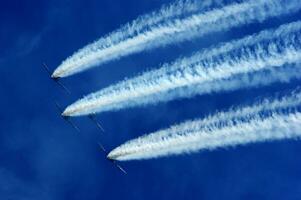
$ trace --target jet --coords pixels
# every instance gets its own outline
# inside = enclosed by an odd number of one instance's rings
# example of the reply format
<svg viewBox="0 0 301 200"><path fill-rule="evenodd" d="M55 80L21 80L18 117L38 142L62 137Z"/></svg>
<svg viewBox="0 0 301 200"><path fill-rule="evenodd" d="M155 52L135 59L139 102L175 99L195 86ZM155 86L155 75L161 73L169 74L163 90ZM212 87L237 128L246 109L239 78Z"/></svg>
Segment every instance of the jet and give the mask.
<svg viewBox="0 0 301 200"><path fill-rule="evenodd" d="M116 160L111 159L107 157L108 162L109 161L122 172L125 174L127 174L127 172L118 164ZM107 153L108 153L104 147L101 143L98 143L99 146L103 152L107 155Z"/></svg>
<svg viewBox="0 0 301 200"><path fill-rule="evenodd" d="M49 75L52 80L57 84L65 91L69 94L71 94L70 90L64 85L60 82L58 77L53 77L50 70L46 64L44 63L43 62L43 66Z"/></svg>
<svg viewBox="0 0 301 200"><path fill-rule="evenodd" d="M62 111L63 111L59 104L56 102L55 103L55 104L60 113L61 117L67 122L78 132L80 132L80 130L70 119L70 117L61 115Z"/></svg>

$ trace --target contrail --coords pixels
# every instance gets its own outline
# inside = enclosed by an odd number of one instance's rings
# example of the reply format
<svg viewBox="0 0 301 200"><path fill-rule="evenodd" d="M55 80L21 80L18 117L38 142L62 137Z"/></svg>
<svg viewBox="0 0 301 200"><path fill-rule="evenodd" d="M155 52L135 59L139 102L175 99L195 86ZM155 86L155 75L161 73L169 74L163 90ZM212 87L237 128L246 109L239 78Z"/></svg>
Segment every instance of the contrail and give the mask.
<svg viewBox="0 0 301 200"><path fill-rule="evenodd" d="M52 77L56 78L69 76L112 60L118 59L125 56L147 50L153 49L158 47L196 38L212 32L225 31L233 27L255 22L260 22L272 17L295 12L301 8L300 0L245 0L238 3L225 4L223 0L209 0L205 1L189 0L184 1L179 1L169 7L164 7L158 11L141 17L130 24L128 24L116 31L81 49L65 60L54 72Z"/></svg>
<svg viewBox="0 0 301 200"><path fill-rule="evenodd" d="M267 100L261 103L225 112L218 113L202 120L189 121L172 127L167 129L163 130L131 140L116 148L108 154L108 158L120 161L155 158L165 156L196 152L203 150L212 150L218 148L223 148L231 146L243 145L251 143L277 140L301 137L301 114L298 110L301 104L300 92L289 97L285 97L280 100L271 101Z"/></svg>
<svg viewBox="0 0 301 200"><path fill-rule="evenodd" d="M283 25L276 29L272 30L266 30L254 35L246 37L242 39L219 45L219 46L196 54L189 58L183 58L171 64L165 64L160 69L147 72L135 78L123 81L117 84L91 94L79 100L65 109L63 115L70 116L76 116L99 112L122 109L128 107L151 104L163 101L168 101L177 98L190 97L195 95L223 91L227 91L241 88L265 85L278 81L288 81L301 76L299 62L301 62L301 22L295 22L289 24Z"/></svg>

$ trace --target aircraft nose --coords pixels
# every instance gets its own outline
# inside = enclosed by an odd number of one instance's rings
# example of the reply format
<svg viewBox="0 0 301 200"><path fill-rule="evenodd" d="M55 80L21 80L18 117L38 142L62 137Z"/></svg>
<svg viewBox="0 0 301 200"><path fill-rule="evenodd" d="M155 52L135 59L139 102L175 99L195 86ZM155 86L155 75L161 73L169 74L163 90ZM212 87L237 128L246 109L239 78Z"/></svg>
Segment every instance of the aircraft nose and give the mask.
<svg viewBox="0 0 301 200"><path fill-rule="evenodd" d="M69 108L68 106L62 113L61 115L64 117L68 117L72 116L73 113L74 115L74 110Z"/></svg>
<svg viewBox="0 0 301 200"><path fill-rule="evenodd" d="M70 116L70 112L67 110L65 110L60 114L64 117L69 117Z"/></svg>
<svg viewBox="0 0 301 200"><path fill-rule="evenodd" d="M51 76L52 79L58 79L59 77L56 73L55 71L54 71Z"/></svg>
<svg viewBox="0 0 301 200"><path fill-rule="evenodd" d="M111 152L107 155L107 159L110 160L116 160L114 158L116 157L111 153L113 152Z"/></svg>

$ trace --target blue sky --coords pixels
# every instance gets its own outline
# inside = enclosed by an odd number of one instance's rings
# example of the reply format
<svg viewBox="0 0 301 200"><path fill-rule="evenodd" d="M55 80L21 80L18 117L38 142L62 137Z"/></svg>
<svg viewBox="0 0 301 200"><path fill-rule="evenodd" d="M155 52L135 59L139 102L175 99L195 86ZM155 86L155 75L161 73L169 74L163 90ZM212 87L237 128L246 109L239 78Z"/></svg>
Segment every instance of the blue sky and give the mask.
<svg viewBox="0 0 301 200"><path fill-rule="evenodd" d="M274 18L260 24L253 24L233 29L229 31L216 33L191 41L129 56L63 80L73 93L68 95L50 81L42 66L45 61L52 70L76 50L143 14L159 8L163 4L173 2L168 0L86 0L52 0L48 1L26 0L20 1L14 0L8 1L2 0L0 8L0 87L2 108L0 118L0 199L34 200L39 199L53 200L70 199L195 199L298 199L301 195L301 186L300 161L301 142L294 140L250 145L242 147L205 151L199 153L144 161L136 161L121 163L128 172L127 176L123 175L107 161L97 145L97 141L101 141L109 150L132 138L190 119L201 118L219 110L226 110L233 106L251 103L260 97L283 93L300 85L300 80L263 87L206 95L149 106L104 113L97 116L107 131L102 135L86 117L75 118L74 122L81 128L82 133L78 134L61 119L54 103L56 99L62 106L66 106L86 94L158 66L162 63L171 61L180 56L189 55L193 52L221 42L237 38L301 18L301 12L279 18Z"/></svg>

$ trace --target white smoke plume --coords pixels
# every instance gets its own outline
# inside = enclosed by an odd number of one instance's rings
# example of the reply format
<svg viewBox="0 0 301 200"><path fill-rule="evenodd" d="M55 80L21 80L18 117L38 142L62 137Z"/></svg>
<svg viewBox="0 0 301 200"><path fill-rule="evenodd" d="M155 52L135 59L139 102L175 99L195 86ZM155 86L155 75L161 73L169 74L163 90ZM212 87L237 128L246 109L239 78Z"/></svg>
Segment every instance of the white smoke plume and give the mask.
<svg viewBox="0 0 301 200"><path fill-rule="evenodd" d="M128 24L118 30L79 50L60 64L51 77L57 78L69 76L74 74L107 62L113 60L132 54L170 44L178 43L187 40L191 40L197 37L200 37L211 32L224 31L234 27L254 22L259 22L268 18L294 12L300 9L301 5L299 0L244 0L238 3L225 4L223 0L209 0L205 1L189 0L179 1L156 12L141 17L130 24Z"/></svg>
<svg viewBox="0 0 301 200"><path fill-rule="evenodd" d="M190 97L194 95L252 87L269 84L278 81L289 81L294 78L301 78L299 62L301 61L301 22L295 22L289 24L283 25L276 29L263 31L258 34L252 35L245 38L220 45L196 54L189 58L185 58L178 60L171 64L165 64L162 68L145 73L135 78L123 81L117 84L91 94L79 100L73 104L67 107L63 114L67 116L76 116L99 112L122 109L128 107L151 104L163 101L168 101L177 98Z"/></svg>
<svg viewBox="0 0 301 200"><path fill-rule="evenodd" d="M170 128L153 133L131 140L116 148L108 154L108 158L122 161L129 160L146 159L188 153L197 152L201 150L212 150L218 148L223 148L231 146L243 145L251 143L286 139L293 138L300 138L301 134L301 114L298 110L301 104L301 93L298 91L290 95L280 99L270 100L266 100L260 103L253 105L231 110L227 112L218 113L201 120L190 121L174 126Z"/></svg>

